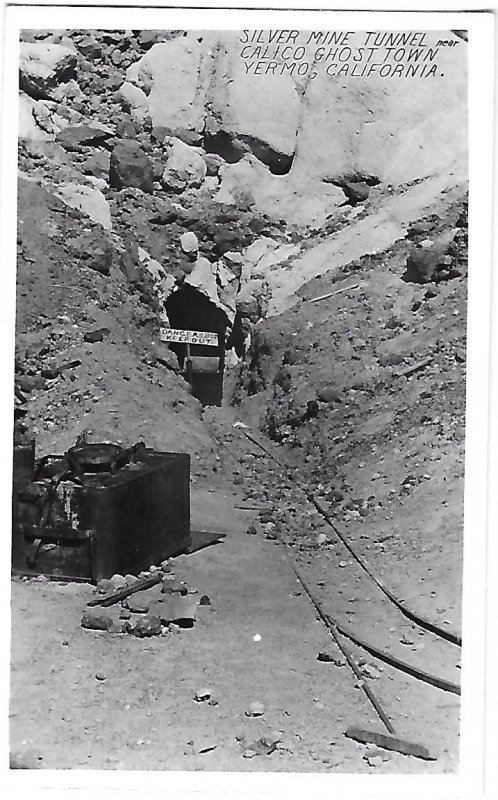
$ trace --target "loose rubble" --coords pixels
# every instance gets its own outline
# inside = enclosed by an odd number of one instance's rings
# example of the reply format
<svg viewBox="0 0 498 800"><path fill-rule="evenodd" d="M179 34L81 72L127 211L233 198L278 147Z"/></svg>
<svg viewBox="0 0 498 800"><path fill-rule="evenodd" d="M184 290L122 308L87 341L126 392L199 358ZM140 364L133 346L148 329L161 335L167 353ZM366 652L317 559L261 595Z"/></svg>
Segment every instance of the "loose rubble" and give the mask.
<svg viewBox="0 0 498 800"><path fill-rule="evenodd" d="M152 565L149 571L138 576L114 574L110 580L104 578L95 585L94 594L106 601L121 589L133 587L134 593L105 608L99 606L83 610L80 627L91 630L106 631L110 633L126 633L143 638L194 627L198 607L210 606L210 600L206 594L200 596L197 589L188 587L186 583L177 581L171 567L171 560L166 560L160 565ZM155 573L159 573L162 582L139 592L140 578L146 578Z"/></svg>

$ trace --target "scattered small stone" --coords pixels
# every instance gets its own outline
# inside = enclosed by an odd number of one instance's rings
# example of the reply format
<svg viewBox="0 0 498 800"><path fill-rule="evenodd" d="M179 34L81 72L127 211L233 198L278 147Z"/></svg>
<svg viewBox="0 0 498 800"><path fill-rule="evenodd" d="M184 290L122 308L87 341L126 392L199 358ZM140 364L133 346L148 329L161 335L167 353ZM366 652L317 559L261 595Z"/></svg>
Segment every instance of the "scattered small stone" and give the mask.
<svg viewBox="0 0 498 800"><path fill-rule="evenodd" d="M173 576L166 576L162 581L162 586L161 591L165 594L172 594L177 593L181 595L187 595L188 591L188 586L183 582L176 581Z"/></svg>
<svg viewBox="0 0 498 800"><path fill-rule="evenodd" d="M129 624L127 621L122 620L120 618L116 619L113 619L111 625L108 629L108 632L112 634L121 634L127 632L127 628Z"/></svg>
<svg viewBox="0 0 498 800"><path fill-rule="evenodd" d="M211 751L217 748L218 744L213 738L206 736L199 740L194 741L193 744L194 754L203 754Z"/></svg>
<svg viewBox="0 0 498 800"><path fill-rule="evenodd" d="M134 575L130 574L126 574L124 577L127 587L131 587L135 585L138 581L138 578Z"/></svg>
<svg viewBox="0 0 498 800"><path fill-rule="evenodd" d="M211 697L211 690L207 687L200 687L196 692L194 698L195 702L203 702L209 700Z"/></svg>
<svg viewBox="0 0 498 800"><path fill-rule="evenodd" d="M324 386L318 391L317 398L320 401L328 404L333 403L341 403L341 397L339 393L331 386Z"/></svg>
<svg viewBox="0 0 498 800"><path fill-rule="evenodd" d="M102 328L86 332L84 335L84 341L88 343L95 343L103 341L104 337L110 333L109 328Z"/></svg>
<svg viewBox="0 0 498 800"><path fill-rule="evenodd" d="M377 679L381 677L381 672L373 665L366 663L361 668L361 673L363 677L369 678L373 680Z"/></svg>
<svg viewBox="0 0 498 800"><path fill-rule="evenodd" d="M134 635L140 637L148 637L161 634L162 630L161 618L150 615L139 619L137 621L133 628Z"/></svg>
<svg viewBox="0 0 498 800"><path fill-rule="evenodd" d="M127 587L127 580L123 575L119 574L114 574L110 580L114 589L117 590L122 589Z"/></svg>
<svg viewBox="0 0 498 800"><path fill-rule="evenodd" d="M196 234L191 231L187 231L180 236L180 241L181 247L184 253L189 254L193 254L197 253L199 247L199 243Z"/></svg>
<svg viewBox="0 0 498 800"><path fill-rule="evenodd" d="M210 606L211 602L209 596L204 594L205 595L202 595L199 601L199 605L202 606Z"/></svg>
<svg viewBox="0 0 498 800"><path fill-rule="evenodd" d="M106 631L110 629L113 623L113 619L110 614L103 609L87 609L82 613L81 627L92 630L102 630Z"/></svg>
<svg viewBox="0 0 498 800"><path fill-rule="evenodd" d="M333 665L337 667L342 667L346 665L346 662L343 660L338 658L330 653L326 651L320 651L317 656L317 660L323 662L335 664Z"/></svg>
<svg viewBox="0 0 498 800"><path fill-rule="evenodd" d="M253 701L245 711L245 715L249 717L256 717L264 715L265 708L263 703L259 701Z"/></svg>
<svg viewBox="0 0 498 800"><path fill-rule="evenodd" d="M243 757L247 758L251 758L255 756L266 755L270 755L276 750L278 742L280 741L280 736L277 734L276 736L272 735L263 735L255 741L248 745L244 750Z"/></svg>
<svg viewBox="0 0 498 800"><path fill-rule="evenodd" d="M383 760L379 755L373 756L365 755L364 758L371 767L377 767L381 765Z"/></svg>
<svg viewBox="0 0 498 800"><path fill-rule="evenodd" d="M144 614L148 613L149 609L149 603L145 602L139 598L132 596L125 600L126 606L130 612L135 613Z"/></svg>
<svg viewBox="0 0 498 800"><path fill-rule="evenodd" d="M193 627L196 618L197 602L196 598L191 596L184 596L173 594L151 604L149 608L150 613L155 615L161 619L164 624L172 622L179 624L183 627Z"/></svg>

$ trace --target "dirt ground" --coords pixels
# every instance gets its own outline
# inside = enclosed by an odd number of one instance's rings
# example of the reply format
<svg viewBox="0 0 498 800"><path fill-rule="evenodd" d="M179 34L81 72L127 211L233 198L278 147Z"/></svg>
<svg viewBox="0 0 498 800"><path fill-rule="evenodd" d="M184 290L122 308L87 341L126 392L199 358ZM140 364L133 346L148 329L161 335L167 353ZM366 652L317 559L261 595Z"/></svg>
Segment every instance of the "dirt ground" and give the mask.
<svg viewBox="0 0 498 800"><path fill-rule="evenodd" d="M173 560L174 575L211 599L211 605L200 609L194 628L147 639L81 629L81 613L93 594L91 585L15 580L12 587L11 751L21 763L51 769L110 769L391 773L452 772L458 765L459 698L391 669L349 644L358 663L374 669L371 684L401 737L426 745L437 760L424 761L357 743L343 736L350 724L382 732L384 728L294 575L289 557L295 560L327 611L370 641L387 646L391 653L450 680L458 680L459 648L415 627L391 606L359 568L349 559L346 570L342 548L336 541L314 552L298 551L264 535L245 532L259 519L255 507L268 507L268 501L250 499L228 479L231 453L266 479L273 468L263 452L246 438L242 429L232 427L236 417L231 409L210 409L205 416L212 430L224 438L225 472L207 481L197 479L192 490L192 527L227 533L222 543ZM246 757L248 746L262 737L277 744L272 753ZM255 700L264 703L264 715L253 719L244 713ZM214 704L194 700L197 690L208 687ZM317 659L319 652L327 652L333 661L324 662ZM419 610L426 611L419 596Z"/></svg>
<svg viewBox="0 0 498 800"><path fill-rule="evenodd" d="M439 756L433 763L385 752L386 760L371 768L363 757L378 748L357 744L342 735L351 723L381 731L382 726L348 668L316 660L319 652L326 649L341 662L341 655L301 589L280 544L244 533L254 513L234 509L241 499L222 485L193 491L193 522L228 534L222 543L174 561L174 573L213 600L191 630L152 639L84 630L79 625L82 610L92 595L92 586L14 581L12 596L12 650L11 749L49 769L113 769L243 771L437 772L455 769L456 754L452 745L458 720L458 698L430 687L424 687L387 669L375 683L399 731L408 738L424 743ZM263 736L279 740L272 754L244 758L244 747ZM194 701L199 687L208 687L217 705ZM264 714L256 719L244 714L254 700L264 703ZM344 590L352 582L342 580Z"/></svg>

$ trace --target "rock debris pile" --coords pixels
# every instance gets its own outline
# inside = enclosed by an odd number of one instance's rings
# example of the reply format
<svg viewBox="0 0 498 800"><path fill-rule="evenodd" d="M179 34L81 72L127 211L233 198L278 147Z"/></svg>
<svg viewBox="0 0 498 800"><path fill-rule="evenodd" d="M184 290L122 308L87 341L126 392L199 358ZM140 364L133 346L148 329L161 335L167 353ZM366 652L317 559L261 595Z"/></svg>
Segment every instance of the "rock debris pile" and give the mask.
<svg viewBox="0 0 498 800"><path fill-rule="evenodd" d="M207 595L200 596L196 588L187 586L185 582L176 580L169 560L147 572L142 572L138 577L133 575L114 575L109 579L103 579L97 583L94 592L103 604L87 608L82 612L81 625L84 629L105 631L115 634L128 633L140 638L166 635L179 632L181 628L193 628L198 608L210 610L211 602ZM158 579L153 586L140 588L152 576Z"/></svg>

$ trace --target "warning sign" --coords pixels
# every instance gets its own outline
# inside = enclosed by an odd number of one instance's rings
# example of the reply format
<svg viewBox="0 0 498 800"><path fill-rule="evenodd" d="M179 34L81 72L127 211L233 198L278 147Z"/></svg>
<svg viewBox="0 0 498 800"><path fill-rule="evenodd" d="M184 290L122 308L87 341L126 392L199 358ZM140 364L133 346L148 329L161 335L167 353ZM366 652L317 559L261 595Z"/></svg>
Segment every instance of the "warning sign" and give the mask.
<svg viewBox="0 0 498 800"><path fill-rule="evenodd" d="M212 332L192 331L180 329L162 329L160 336L162 342L172 342L189 344L193 344L213 346L218 346L218 335Z"/></svg>

